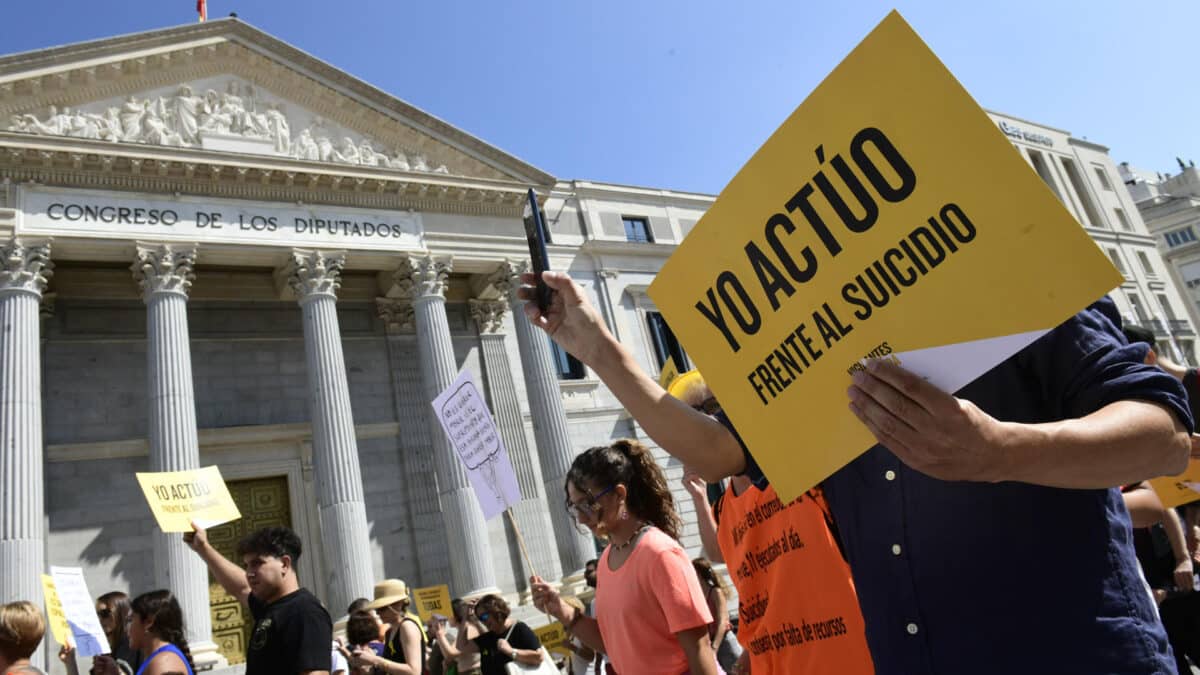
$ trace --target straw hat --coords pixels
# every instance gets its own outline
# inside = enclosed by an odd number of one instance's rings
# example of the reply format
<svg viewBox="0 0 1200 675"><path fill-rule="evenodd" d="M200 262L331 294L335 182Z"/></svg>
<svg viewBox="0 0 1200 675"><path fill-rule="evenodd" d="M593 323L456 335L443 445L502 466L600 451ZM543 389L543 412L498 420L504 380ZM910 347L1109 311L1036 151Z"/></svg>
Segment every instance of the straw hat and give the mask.
<svg viewBox="0 0 1200 675"><path fill-rule="evenodd" d="M374 599L367 607L367 609L376 610L396 603L400 601L409 599L409 595L408 588L404 581L397 579L388 579L375 584L374 589Z"/></svg>

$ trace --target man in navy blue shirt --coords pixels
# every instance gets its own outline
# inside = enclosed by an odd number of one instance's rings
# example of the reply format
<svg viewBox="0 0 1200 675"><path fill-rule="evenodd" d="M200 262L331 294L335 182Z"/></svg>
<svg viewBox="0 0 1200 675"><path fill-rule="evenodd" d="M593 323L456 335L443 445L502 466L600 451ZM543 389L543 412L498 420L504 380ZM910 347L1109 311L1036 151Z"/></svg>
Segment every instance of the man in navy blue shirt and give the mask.
<svg viewBox="0 0 1200 675"><path fill-rule="evenodd" d="M824 481L824 489L856 582L877 673L1173 673L1176 669L1153 603L1137 571L1127 514L1116 486L1184 470L1193 422L1179 381L1142 362L1144 348L1126 344L1113 303L1106 298L1062 324L952 397L891 363L875 362L849 388L849 405L880 443ZM564 273L545 272L543 279L557 293L545 313L528 303L525 314L562 347L590 366L658 444L710 481L741 473L763 481L751 456L726 426L667 395L608 331L577 285ZM520 296L531 299L533 275L525 276Z"/></svg>

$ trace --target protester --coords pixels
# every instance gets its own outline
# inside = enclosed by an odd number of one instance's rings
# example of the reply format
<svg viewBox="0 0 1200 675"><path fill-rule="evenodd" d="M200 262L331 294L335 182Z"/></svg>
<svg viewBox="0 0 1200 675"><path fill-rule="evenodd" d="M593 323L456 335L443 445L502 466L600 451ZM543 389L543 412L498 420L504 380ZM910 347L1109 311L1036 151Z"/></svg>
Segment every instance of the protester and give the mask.
<svg viewBox="0 0 1200 675"><path fill-rule="evenodd" d="M716 503L709 507L706 481L686 466L682 484L692 497L704 553L712 560L726 563L738 592L741 617L737 639L745 648L731 670L735 673L823 673L833 669L840 673L868 675L875 672L866 642L864 625L850 572L828 523L828 509L819 490L813 490L784 506L772 486L765 482L755 487L746 476L734 476ZM675 379L669 386L670 394L697 410L711 414L735 432L699 372L691 371ZM821 617L839 617L846 629L834 638L803 642L794 639L778 645L771 635L787 635L799 616L812 625ZM789 546L787 555L778 555L771 564L759 566L758 559L779 541L802 541L802 547Z"/></svg>
<svg viewBox="0 0 1200 675"><path fill-rule="evenodd" d="M30 659L40 643L46 628L42 613L38 607L27 601L18 601L0 605L0 673L7 675L45 675L31 664Z"/></svg>
<svg viewBox="0 0 1200 675"><path fill-rule="evenodd" d="M287 527L262 528L243 538L236 547L245 569L224 558L208 541L206 531L193 523L194 532L184 534L184 540L205 562L216 581L230 594L248 607L255 621L246 652L246 675L314 673L329 673L331 666L332 623L328 613L310 592L300 587L296 567L302 552L301 539Z"/></svg>
<svg viewBox="0 0 1200 675"><path fill-rule="evenodd" d="M1181 365L1159 354L1156 339L1154 333L1146 328L1134 325L1126 325L1121 328L1129 344L1144 344L1149 348L1143 361L1149 365L1155 366L1179 380L1183 385L1194 420L1200 419L1200 371L1192 367Z"/></svg>
<svg viewBox="0 0 1200 675"><path fill-rule="evenodd" d="M715 572L710 561L701 556L692 560L693 565L701 584L713 621L709 625L709 637L719 664L727 672L732 671L742 652L733 631L729 619L727 590L724 583Z"/></svg>
<svg viewBox="0 0 1200 675"><path fill-rule="evenodd" d="M468 621L479 633L472 639L460 642L462 652L474 651L480 653L480 667L482 675L506 675L506 664L514 661L533 666L539 665L543 658L540 642L531 628L523 622L511 619L509 605L499 595L489 594L478 599L467 614Z"/></svg>
<svg viewBox="0 0 1200 675"><path fill-rule="evenodd" d="M662 471L647 448L635 440L619 440L611 445L592 448L576 457L567 475L565 489L568 507L583 526L610 542L599 559L594 619L566 604L556 590L539 577L531 579L535 606L555 617L593 649L605 652L618 673L711 675L720 671L708 637L708 624L713 620L691 562L677 541L681 525Z"/></svg>
<svg viewBox="0 0 1200 675"><path fill-rule="evenodd" d="M465 650L464 645L479 636L480 632L470 620L472 608L462 598L456 598L451 601L452 616L448 618L452 628L448 631L445 622L437 621L432 624L431 638L435 640L446 659L453 661L458 675L481 675L481 656L478 650Z"/></svg>
<svg viewBox="0 0 1200 675"><path fill-rule="evenodd" d="M564 645L571 653L571 657L568 663L568 672L572 675L597 675L596 652L569 630L565 630L567 638ZM583 604L576 596L563 597L563 601L577 611L586 612Z"/></svg>
<svg viewBox="0 0 1200 675"><path fill-rule="evenodd" d="M143 593L131 602L132 614L129 629L129 643L143 658L136 675L171 675L179 673L194 675L194 666L185 634L182 610L173 594L166 589ZM114 658L109 654L95 657L93 671L94 675L120 675L121 671Z"/></svg>
<svg viewBox="0 0 1200 675"><path fill-rule="evenodd" d="M1118 327L1121 321L1111 300L1104 298L1044 335L952 396L890 361L873 360L852 376L849 407L879 443L827 478L822 487L855 580L874 663L879 673L973 672L981 674L1023 672L1034 662L1042 672L1170 672L1174 667L1164 630L1137 571L1126 510L1115 486L1181 472L1187 460L1192 419L1182 387L1174 378L1142 363L1143 348L1128 346ZM562 347L594 371L657 444L710 480L740 474L763 480L754 456L726 426L667 395L607 329L580 289L565 273L547 272L542 277L555 293L545 314L527 302L525 314ZM523 277L520 298L533 299L533 274ZM796 429L825 420L804 420L798 407ZM1048 513L1064 527L1045 527ZM1069 574L1045 574L1046 568L1070 570Z"/></svg>
<svg viewBox="0 0 1200 675"><path fill-rule="evenodd" d="M395 675L421 675L425 668L426 656L426 640L418 618L407 612L410 601L407 584L400 579L389 579L375 584L374 599L367 608L378 612L380 619L392 626L385 637L383 654L379 655L369 650L360 649L351 653L351 663L356 666L371 666L381 673L391 673Z"/></svg>

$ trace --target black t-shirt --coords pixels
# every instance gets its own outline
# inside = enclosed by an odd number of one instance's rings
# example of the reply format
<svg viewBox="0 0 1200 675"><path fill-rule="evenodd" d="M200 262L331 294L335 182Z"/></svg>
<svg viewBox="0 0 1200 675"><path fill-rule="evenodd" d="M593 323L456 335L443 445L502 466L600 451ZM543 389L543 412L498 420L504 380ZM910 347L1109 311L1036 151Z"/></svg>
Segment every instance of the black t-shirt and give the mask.
<svg viewBox="0 0 1200 675"><path fill-rule="evenodd" d="M482 634L472 640L479 648L481 656L481 669L482 675L505 675L505 664L514 660L510 657L501 653L497 648L498 641L508 635L507 642L512 649L537 650L541 645L535 633L523 622L517 621L511 628L510 634L507 628L502 634L498 635L489 631Z"/></svg>
<svg viewBox="0 0 1200 675"><path fill-rule="evenodd" d="M269 604L264 603L251 594L247 603L256 622L246 652L246 675L285 674L289 675L305 671L329 671L331 667L332 623L329 615L316 598L306 589L300 589Z"/></svg>

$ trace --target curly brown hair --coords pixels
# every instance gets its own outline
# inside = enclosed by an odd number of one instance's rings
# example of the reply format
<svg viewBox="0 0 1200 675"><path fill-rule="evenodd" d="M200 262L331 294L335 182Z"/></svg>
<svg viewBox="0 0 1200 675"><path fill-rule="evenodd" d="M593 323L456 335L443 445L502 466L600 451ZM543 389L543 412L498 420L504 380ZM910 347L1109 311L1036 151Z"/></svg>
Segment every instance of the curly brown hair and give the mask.
<svg viewBox="0 0 1200 675"><path fill-rule="evenodd" d="M566 477L564 492L569 484L586 493L593 485L603 489L608 486L626 485L626 508L636 517L655 526L676 540L680 537L682 522L675 509L673 499L664 475L649 449L638 441L631 439L620 439L608 446L593 447L576 457ZM568 506L571 497L567 494Z"/></svg>

